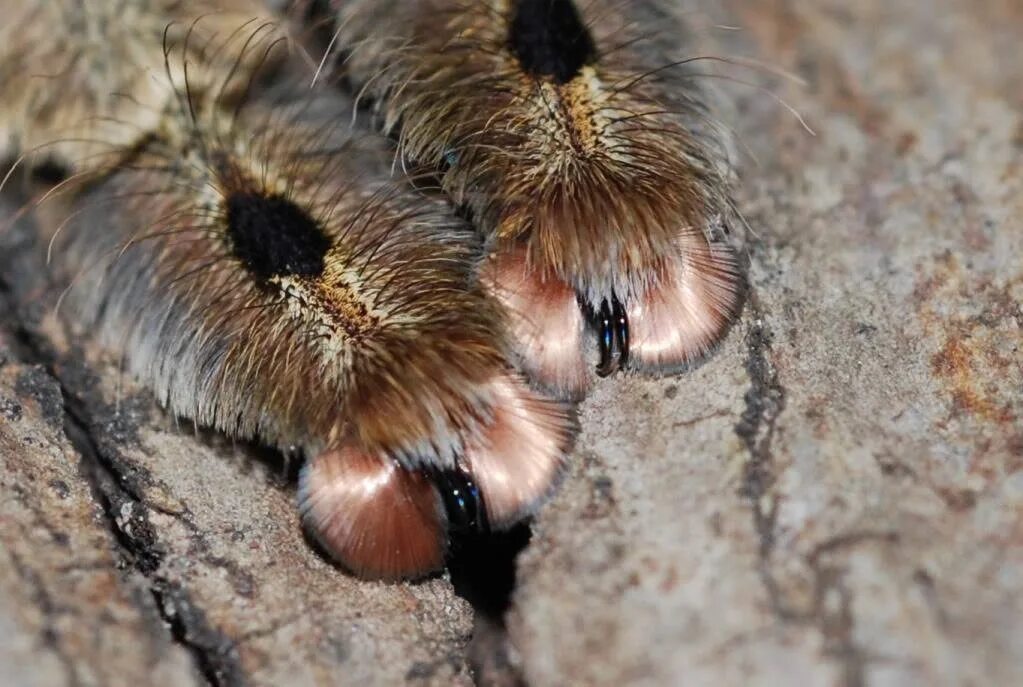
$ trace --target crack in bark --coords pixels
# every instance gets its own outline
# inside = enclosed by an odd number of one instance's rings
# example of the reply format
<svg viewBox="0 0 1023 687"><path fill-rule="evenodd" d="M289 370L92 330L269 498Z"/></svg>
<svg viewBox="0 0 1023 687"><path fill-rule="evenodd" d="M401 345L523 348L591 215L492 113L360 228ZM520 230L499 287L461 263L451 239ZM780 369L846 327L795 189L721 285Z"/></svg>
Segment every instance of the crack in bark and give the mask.
<svg viewBox="0 0 1023 687"><path fill-rule="evenodd" d="M859 687L866 684L866 667L873 657L856 642L854 634L855 618L853 611L854 594L845 583L846 568L838 563L828 562L827 558L865 543L874 542L897 544L900 539L896 531L864 530L837 535L819 543L805 559L813 574L814 596L809 619L817 624L825 640L824 653L839 663L843 673L843 684L852 687Z"/></svg>
<svg viewBox="0 0 1023 687"><path fill-rule="evenodd" d="M838 662L842 672L842 683L848 687L860 687L865 684L866 655L856 642L853 634L855 621L852 607L853 594L844 582L845 570L842 566L818 566L813 568L815 592L811 620L815 622L824 638L824 654Z"/></svg>
<svg viewBox="0 0 1023 687"><path fill-rule="evenodd" d="M516 560L528 545L532 535L530 527L524 523L506 532L478 535L469 533L456 537L453 543L454 555L447 561L455 593L473 607L474 617L472 636L468 643L465 657L476 685L497 685L513 687L525 687L525 680L519 668L509 660L510 642L505 621L516 585Z"/></svg>
<svg viewBox="0 0 1023 687"><path fill-rule="evenodd" d="M210 626L201 610L192 603L186 590L179 584L169 580L158 572L165 554L147 514L150 509L136 489L125 486L128 479L119 468L118 461L112 461L100 448L86 412L65 388L65 433L74 448L82 455L91 487L105 517L107 527L119 545L125 563L131 565L146 579L160 616L167 625L175 642L189 652L206 682L213 686L240 685L245 682L236 654L234 643L227 637Z"/></svg>
<svg viewBox="0 0 1023 687"><path fill-rule="evenodd" d="M63 432L70 444L82 457L83 471L103 515L105 524L118 549L122 567L135 569L145 580L160 616L169 630L171 638L191 655L203 679L212 686L241 685L245 683L233 641L210 626L201 610L192 603L185 588L158 573L165 553L148 518L149 507L135 484L136 476L127 473L122 463L101 449L102 442L96 435L92 416L80 398L69 388L58 366L60 356L43 336L36 334L17 305L19 289L7 279L8 269L0 271L0 305L10 316L5 328L12 351L24 364L40 366L56 381L61 393Z"/></svg>
<svg viewBox="0 0 1023 687"><path fill-rule="evenodd" d="M754 289L749 287L748 306L752 321L746 336L747 356L745 365L751 384L745 396L745 408L734 430L745 444L748 456L739 493L749 501L754 528L760 540L757 572L765 589L772 611L783 623L814 626L824 638L824 654L837 662L842 673L842 684L848 687L862 687L866 682L867 655L854 639L853 593L844 582L844 566L822 562L822 555L869 537L869 533L854 534L821 544L806 560L813 579L813 600L806 609L788 600L772 568L772 558L775 552L778 505L771 492L776 479L773 446L778 419L786 407L786 392L771 361L773 334L767 324L764 310Z"/></svg>
<svg viewBox="0 0 1023 687"><path fill-rule="evenodd" d="M777 507L775 502L767 503L774 482L772 445L777 421L785 406L786 396L769 356L773 336L765 323L759 299L751 286L748 296L748 305L753 321L746 335L747 357L745 365L751 384L744 397L745 408L734 430L745 445L749 456L745 464L740 494L749 500L755 529L760 539L759 546L760 563L758 571L767 590L772 609L782 620L794 620L799 614L787 607L780 590L770 571L770 558L774 550Z"/></svg>

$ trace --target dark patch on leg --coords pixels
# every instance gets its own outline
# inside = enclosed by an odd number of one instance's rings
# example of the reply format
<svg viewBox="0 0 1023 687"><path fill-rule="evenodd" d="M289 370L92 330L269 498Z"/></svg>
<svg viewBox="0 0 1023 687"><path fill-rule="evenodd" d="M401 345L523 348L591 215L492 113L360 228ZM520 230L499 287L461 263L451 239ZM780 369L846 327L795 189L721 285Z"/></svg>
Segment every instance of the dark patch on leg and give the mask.
<svg viewBox="0 0 1023 687"><path fill-rule="evenodd" d="M274 277L291 276L317 277L323 272L326 254L330 248L330 241L317 222L303 209L283 196L244 191L233 193L226 198L225 205L228 235L233 253L257 279L265 282Z"/></svg>
<svg viewBox="0 0 1023 687"><path fill-rule="evenodd" d="M592 36L572 0L520 0L516 4L510 23L508 39L509 49L517 58L523 70L536 77L553 79L557 84L564 84L574 79L585 65L594 63L597 58L597 50Z"/></svg>

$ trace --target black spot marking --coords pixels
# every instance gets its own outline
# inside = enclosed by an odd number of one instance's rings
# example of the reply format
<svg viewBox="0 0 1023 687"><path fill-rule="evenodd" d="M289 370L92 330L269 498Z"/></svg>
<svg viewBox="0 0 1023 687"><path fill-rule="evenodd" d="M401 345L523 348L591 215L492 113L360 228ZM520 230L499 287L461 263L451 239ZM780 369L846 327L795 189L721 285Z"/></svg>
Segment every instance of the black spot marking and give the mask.
<svg viewBox="0 0 1023 687"><path fill-rule="evenodd" d="M326 254L330 247L330 241L315 220L301 208L286 198L276 195L263 195L252 192L237 192L226 198L226 213L229 239L235 256L262 282L274 277L294 275L312 277L322 274Z"/></svg>
<svg viewBox="0 0 1023 687"><path fill-rule="evenodd" d="M597 53L594 41L572 0L519 0L511 20L508 40L510 49L515 55L524 71L535 76L553 79L557 84L564 84L575 78L583 67L596 61Z"/></svg>

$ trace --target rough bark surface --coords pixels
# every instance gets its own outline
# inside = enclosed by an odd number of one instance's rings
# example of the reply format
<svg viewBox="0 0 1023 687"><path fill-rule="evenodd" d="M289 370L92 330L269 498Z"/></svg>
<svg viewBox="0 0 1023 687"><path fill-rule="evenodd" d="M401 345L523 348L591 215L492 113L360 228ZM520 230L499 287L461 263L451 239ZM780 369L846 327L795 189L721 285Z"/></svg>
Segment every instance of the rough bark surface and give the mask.
<svg viewBox="0 0 1023 687"><path fill-rule="evenodd" d="M719 354L699 370L674 380L619 380L601 385L587 404L575 471L559 499L544 511L521 565L510 626L526 677L534 685L576 684L909 685L1017 684L1023 681L1023 202L1023 62L1009 55L1023 30L1023 4L1011 1L731 1L726 22L743 28L734 34L708 28L712 54L748 55L803 75L808 86L776 88L818 133L812 137L762 92L739 96L738 134L761 165L743 164L745 186L739 203L751 226L751 297L744 316Z"/></svg>
<svg viewBox="0 0 1023 687"><path fill-rule="evenodd" d="M253 449L178 424L53 314L55 298L24 222L0 234L0 679L3 685L361 684L648 685L966 685L1023 683L1023 116L1023 6L1015 0L728 1L694 17L704 28L707 54L747 56L800 74L807 86L768 83L818 134L811 137L786 110L761 91L727 88L738 106L725 116L759 165L745 160L740 206L749 223L750 296L745 313L718 354L697 370L670 380L603 380L582 408L583 429L573 468L559 496L540 513L518 567L505 629L500 622L501 559L522 542L521 534L444 577L411 586L359 583L331 566L300 536L287 467Z"/></svg>

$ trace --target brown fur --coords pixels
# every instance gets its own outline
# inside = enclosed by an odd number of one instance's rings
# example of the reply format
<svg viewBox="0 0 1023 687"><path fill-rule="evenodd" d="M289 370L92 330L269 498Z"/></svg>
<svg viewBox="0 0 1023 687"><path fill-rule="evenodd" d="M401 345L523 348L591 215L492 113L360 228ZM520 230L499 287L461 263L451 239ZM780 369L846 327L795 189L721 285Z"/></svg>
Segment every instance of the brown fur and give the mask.
<svg viewBox="0 0 1023 687"><path fill-rule="evenodd" d="M565 85L526 74L506 44L513 0L472 1L464 0L350 0L338 3L338 35L346 73L380 104L387 129L400 129L403 153L416 162L444 170L444 189L471 208L478 223L500 241L526 240L534 267L571 282L593 306L613 292L626 300L656 285L676 251L678 233L687 231L717 242L734 217L725 145L713 126L693 67L674 63L685 53L685 32L674 3L597 0L576 3L593 35L600 58Z"/></svg>
<svg viewBox="0 0 1023 687"><path fill-rule="evenodd" d="M404 458L410 465L420 460L452 461L463 434L487 417L485 383L503 372L502 324L495 306L471 283L476 249L470 230L451 217L440 202L426 200L387 178L387 149L353 139L335 123L317 122L307 106L248 110L232 125L220 111L165 121L162 136L147 145L136 159L80 199L80 211L60 234L54 252L80 270L74 295L114 339L127 335L130 366L153 385L176 412L235 435L259 437L282 448L299 446L315 452L335 443L354 439L365 451ZM234 192L268 195L280 192L318 219L332 243L322 275L277 277L260 287L232 252L226 234L225 202ZM333 114L344 107L335 100L325 108ZM167 346L167 360L153 349Z"/></svg>

